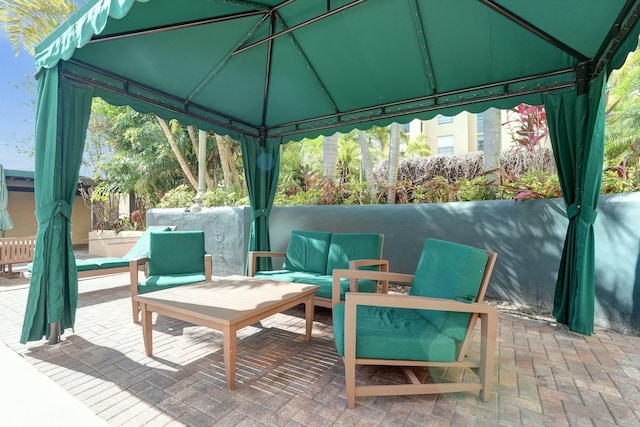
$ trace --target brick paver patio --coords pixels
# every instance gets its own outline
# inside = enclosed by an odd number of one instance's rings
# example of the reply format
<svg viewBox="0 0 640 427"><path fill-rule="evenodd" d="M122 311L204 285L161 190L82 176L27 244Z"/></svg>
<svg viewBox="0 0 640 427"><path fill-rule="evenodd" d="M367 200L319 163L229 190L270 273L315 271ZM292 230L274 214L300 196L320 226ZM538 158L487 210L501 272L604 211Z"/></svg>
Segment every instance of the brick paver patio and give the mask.
<svg viewBox="0 0 640 427"><path fill-rule="evenodd" d="M577 426L640 425L640 338L600 329L590 338L578 335L545 320L523 318L502 312L499 321L498 357L493 396L488 402L480 402L474 393L461 393L435 396L358 398L355 410L346 409L342 361L333 348L330 310L317 307L312 341L304 342L304 313L301 306L239 331L237 389L226 390L221 333L160 316L154 324L154 358L145 357L140 326L131 322L128 276L124 274L81 280L75 333L65 333L63 343L53 346L39 342L22 345L18 343L28 290L27 280L0 278L0 340L112 426L210 426L379 426L494 426ZM359 370L359 378L368 381L404 381L401 372L388 368ZM468 372L449 370L445 376L474 375ZM2 387L29 387L28 383L7 385L0 379Z"/></svg>

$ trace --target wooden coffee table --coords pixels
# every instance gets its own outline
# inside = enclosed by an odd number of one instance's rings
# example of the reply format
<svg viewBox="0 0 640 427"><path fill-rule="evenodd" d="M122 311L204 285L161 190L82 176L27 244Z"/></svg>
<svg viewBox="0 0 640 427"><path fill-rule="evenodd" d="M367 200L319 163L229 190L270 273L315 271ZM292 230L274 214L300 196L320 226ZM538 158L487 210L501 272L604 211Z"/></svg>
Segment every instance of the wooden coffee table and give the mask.
<svg viewBox="0 0 640 427"><path fill-rule="evenodd" d="M227 384L229 389L233 389L235 384L236 356L236 332L240 329L255 323L265 318L304 302L306 315L306 340L310 340L313 322L314 304L313 297L319 286L267 280L238 275L225 277L215 277L210 281L152 292L132 297L141 305L143 338L147 356L152 356L152 312L217 330L223 332L223 349Z"/></svg>

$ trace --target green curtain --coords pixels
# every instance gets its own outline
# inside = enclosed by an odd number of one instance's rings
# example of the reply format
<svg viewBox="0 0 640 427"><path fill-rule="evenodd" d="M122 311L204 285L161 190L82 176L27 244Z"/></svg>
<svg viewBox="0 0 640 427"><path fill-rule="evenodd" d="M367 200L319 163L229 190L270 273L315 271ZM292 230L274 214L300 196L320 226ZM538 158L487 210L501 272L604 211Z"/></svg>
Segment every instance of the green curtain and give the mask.
<svg viewBox="0 0 640 427"><path fill-rule="evenodd" d="M261 143L241 137L241 144L243 159L243 164L251 207L251 228L248 247L249 251L259 250L266 251L270 250L269 223L269 217L277 188L279 172L280 152L280 143L274 140L266 140ZM258 259L257 270L270 270L272 266L271 258L264 257Z"/></svg>
<svg viewBox="0 0 640 427"><path fill-rule="evenodd" d="M39 80L36 125L35 197L38 226L33 268L20 343L41 339L44 335L49 339L49 325L59 322L61 332L74 326L78 291L78 281L70 234L70 223L72 207L76 191L93 96L93 89L62 78L57 67L42 70Z"/></svg>
<svg viewBox="0 0 640 427"><path fill-rule="evenodd" d="M593 226L597 215L597 207L600 189L604 151L605 97L606 72L602 73L590 83L586 82L582 87L578 82L578 89L560 94L548 94L545 98L545 106L552 144L569 224L562 255L556 286L553 313L558 322L568 325L570 330L586 335L593 334L595 287L595 243Z"/></svg>

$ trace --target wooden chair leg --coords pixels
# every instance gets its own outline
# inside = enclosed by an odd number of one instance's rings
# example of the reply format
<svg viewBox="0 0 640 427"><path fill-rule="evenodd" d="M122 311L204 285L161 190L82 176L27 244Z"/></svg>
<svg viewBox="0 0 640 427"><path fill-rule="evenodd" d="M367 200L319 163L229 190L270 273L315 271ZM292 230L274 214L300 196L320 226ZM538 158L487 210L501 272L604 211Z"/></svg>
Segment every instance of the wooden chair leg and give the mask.
<svg viewBox="0 0 640 427"><path fill-rule="evenodd" d="M345 366L345 378L347 401L347 408L351 409L355 408L355 373L356 369L355 363L349 363L345 358L344 362Z"/></svg>
<svg viewBox="0 0 640 427"><path fill-rule="evenodd" d="M132 299L132 300L133 322L137 324L140 323L139 312L140 314L140 309L139 305L136 301Z"/></svg>

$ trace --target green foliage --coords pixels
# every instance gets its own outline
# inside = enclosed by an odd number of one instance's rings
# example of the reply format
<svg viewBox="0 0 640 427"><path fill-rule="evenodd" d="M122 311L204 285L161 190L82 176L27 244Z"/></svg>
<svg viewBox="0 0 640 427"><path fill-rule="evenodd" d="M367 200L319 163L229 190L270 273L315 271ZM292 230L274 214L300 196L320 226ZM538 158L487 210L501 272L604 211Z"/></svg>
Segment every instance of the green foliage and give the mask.
<svg viewBox="0 0 640 427"><path fill-rule="evenodd" d="M626 193L628 192L637 191L637 181L633 181L625 178L619 175L616 171L612 170L607 170L603 172L601 188L601 193L605 194L620 193Z"/></svg>
<svg viewBox="0 0 640 427"><path fill-rule="evenodd" d="M531 171L520 177L507 176L503 176L503 181L502 186L508 190L514 193L514 199L519 200L549 198L560 197L562 196L557 174L552 175L543 171Z"/></svg>
<svg viewBox="0 0 640 427"><path fill-rule="evenodd" d="M249 205L248 197L244 194L244 190L240 187L228 189L222 188L210 189L205 192L202 197L201 204L203 207L228 206ZM161 208L190 208L194 203L195 193L187 184L183 184L167 192L157 206Z"/></svg>
<svg viewBox="0 0 640 427"><path fill-rule="evenodd" d="M78 2L70 0L0 0L0 26L8 35L13 48L18 56L21 46L33 56L35 46L50 33L74 11L79 7Z"/></svg>
<svg viewBox="0 0 640 427"><path fill-rule="evenodd" d="M463 179L456 181L457 192L456 199L460 201L491 200L495 198L495 190L488 183L487 176L481 176L470 180Z"/></svg>
<svg viewBox="0 0 640 427"><path fill-rule="evenodd" d="M421 133L415 138L407 143L407 147L405 153L406 156L413 157L427 157L431 155L431 147L427 141L427 135Z"/></svg>
<svg viewBox="0 0 640 427"><path fill-rule="evenodd" d="M248 205L249 203L248 197L241 187L234 187L232 188L222 188L210 189L205 192L202 197L202 206L206 207L223 206L229 206Z"/></svg>
<svg viewBox="0 0 640 427"><path fill-rule="evenodd" d="M623 67L611 73L608 83L607 104L605 134L605 165L609 167L620 165L624 160L625 152L638 138L638 129L640 129L640 50L636 50L629 55Z"/></svg>
<svg viewBox="0 0 640 427"><path fill-rule="evenodd" d="M180 207L187 208L193 205L193 200L195 196L195 192L188 186L185 184L183 184L165 193L162 199L158 204L157 207L162 208L173 208Z"/></svg>
<svg viewBox="0 0 640 427"><path fill-rule="evenodd" d="M358 180L360 173L360 146L358 142L352 139L346 138L341 138L339 141L337 157L337 167L339 179L343 182L354 179Z"/></svg>

